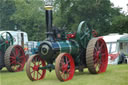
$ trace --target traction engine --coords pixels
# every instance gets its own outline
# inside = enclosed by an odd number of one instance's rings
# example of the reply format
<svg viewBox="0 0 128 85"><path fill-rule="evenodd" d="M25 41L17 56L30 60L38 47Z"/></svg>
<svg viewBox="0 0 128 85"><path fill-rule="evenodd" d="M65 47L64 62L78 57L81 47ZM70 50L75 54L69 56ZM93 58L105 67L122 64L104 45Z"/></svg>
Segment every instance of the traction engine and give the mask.
<svg viewBox="0 0 128 85"><path fill-rule="evenodd" d="M8 32L2 32L0 35L0 70L4 67L6 67L8 71L13 72L15 72L22 71L24 67L26 61L25 54L23 48L19 45L13 45L14 41L14 39L12 35Z"/></svg>
<svg viewBox="0 0 128 85"><path fill-rule="evenodd" d="M50 72L55 69L55 72L57 77L60 81L64 81L71 80L73 77L75 70L79 70L81 72L85 71L84 70L84 68L88 68L89 72L93 74L96 74L101 73L106 71L108 60L108 53L105 41L101 38L99 38L93 37L93 31L85 21L82 21L78 26L76 33L71 33L65 34L67 33L63 30L65 29L59 29L52 26L52 6L45 6L46 14L46 25L47 31L46 33L47 37L40 45L38 49L38 54L33 55L28 59L26 67L26 72L29 79L33 81L38 80L40 80L44 78L46 73L46 70L50 71ZM94 36L96 34L95 32Z"/></svg>

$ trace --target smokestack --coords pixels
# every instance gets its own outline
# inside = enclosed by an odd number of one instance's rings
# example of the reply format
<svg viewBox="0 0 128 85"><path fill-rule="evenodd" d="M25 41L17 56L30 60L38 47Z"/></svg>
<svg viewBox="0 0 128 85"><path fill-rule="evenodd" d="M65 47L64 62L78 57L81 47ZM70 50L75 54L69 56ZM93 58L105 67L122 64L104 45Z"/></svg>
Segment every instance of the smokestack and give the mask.
<svg viewBox="0 0 128 85"><path fill-rule="evenodd" d="M45 6L46 20L46 29L47 33L46 31L47 37L48 39L53 40L53 36L52 23L52 6Z"/></svg>

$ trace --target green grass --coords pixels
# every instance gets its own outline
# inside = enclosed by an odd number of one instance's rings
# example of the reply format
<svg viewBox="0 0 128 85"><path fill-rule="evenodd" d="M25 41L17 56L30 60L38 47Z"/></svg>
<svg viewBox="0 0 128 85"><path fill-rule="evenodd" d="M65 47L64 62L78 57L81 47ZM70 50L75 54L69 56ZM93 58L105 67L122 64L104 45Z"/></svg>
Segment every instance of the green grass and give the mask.
<svg viewBox="0 0 128 85"><path fill-rule="evenodd" d="M26 71L25 70L21 72L14 73L8 72L5 68L1 71L0 72L0 85L128 85L128 65L109 65L106 72L101 74L96 75L90 74L87 70L86 68L84 72L85 73L80 73L76 71L74 76L72 80L65 82L61 82L56 78L55 71L52 71L51 73L47 71L46 75L44 79L45 80L35 81L33 82L29 80L26 74Z"/></svg>

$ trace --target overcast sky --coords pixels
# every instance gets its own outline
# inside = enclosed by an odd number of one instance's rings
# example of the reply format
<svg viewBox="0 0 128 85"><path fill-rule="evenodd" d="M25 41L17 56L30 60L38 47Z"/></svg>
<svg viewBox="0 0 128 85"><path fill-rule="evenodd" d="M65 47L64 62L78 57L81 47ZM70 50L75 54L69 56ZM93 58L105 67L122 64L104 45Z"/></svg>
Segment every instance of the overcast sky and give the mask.
<svg viewBox="0 0 128 85"><path fill-rule="evenodd" d="M124 8L121 10L125 11L125 14L127 12L128 14L128 10L127 3L128 5L128 0L110 0L113 4L114 2L114 6L117 7L119 7L117 6Z"/></svg>

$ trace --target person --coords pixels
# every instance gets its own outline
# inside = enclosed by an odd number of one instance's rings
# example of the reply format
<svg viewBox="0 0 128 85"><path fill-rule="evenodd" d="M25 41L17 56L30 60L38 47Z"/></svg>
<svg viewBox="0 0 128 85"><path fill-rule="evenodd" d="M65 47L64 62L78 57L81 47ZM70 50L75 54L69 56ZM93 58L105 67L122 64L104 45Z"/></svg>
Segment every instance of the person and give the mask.
<svg viewBox="0 0 128 85"><path fill-rule="evenodd" d="M122 64L124 62L125 58L125 54L123 53L121 53L119 57L119 59L118 64Z"/></svg>

